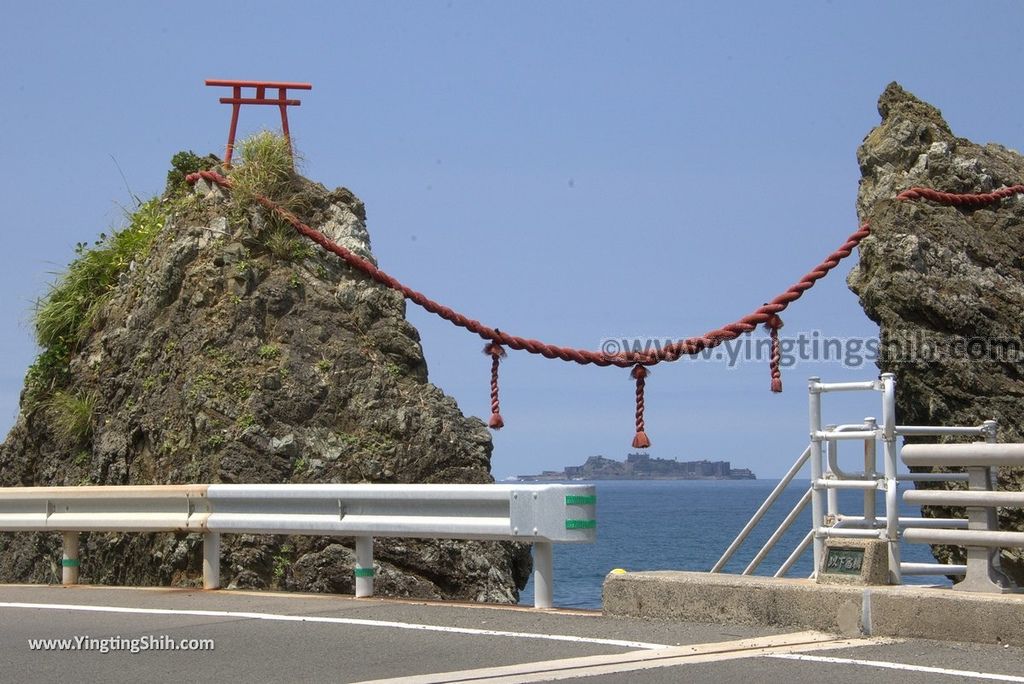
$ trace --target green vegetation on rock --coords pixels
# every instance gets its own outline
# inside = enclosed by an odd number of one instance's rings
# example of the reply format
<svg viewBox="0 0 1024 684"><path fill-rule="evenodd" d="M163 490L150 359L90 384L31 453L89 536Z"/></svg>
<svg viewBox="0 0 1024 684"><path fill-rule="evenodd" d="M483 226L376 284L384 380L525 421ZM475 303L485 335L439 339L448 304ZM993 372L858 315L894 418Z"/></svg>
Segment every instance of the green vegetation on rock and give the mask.
<svg viewBox="0 0 1024 684"><path fill-rule="evenodd" d="M300 262L314 254L312 246L302 238L297 235L291 226L273 225L261 235L261 243L268 253L279 261L294 262Z"/></svg>
<svg viewBox="0 0 1024 684"><path fill-rule="evenodd" d="M211 155L200 157L190 150L176 153L171 160L172 167L167 174L165 195L169 196L185 194L189 188L186 178L190 174L216 166L220 161Z"/></svg>
<svg viewBox="0 0 1024 684"><path fill-rule="evenodd" d="M229 175L232 182L231 201L234 207L233 218L237 221L244 220L247 215L261 207L257 198L266 197L288 211L299 214L308 209L308 200L302 191L302 182L295 169L295 158L287 138L268 131L262 131L242 141L239 145L241 163L230 170ZM255 237L263 250L279 261L300 262L314 254L311 245L297 235L292 227L276 214L262 209L261 215L267 220Z"/></svg>
<svg viewBox="0 0 1024 684"><path fill-rule="evenodd" d="M280 348L275 345L269 343L260 346L257 353L261 359L269 360L276 358L280 355Z"/></svg>
<svg viewBox="0 0 1024 684"><path fill-rule="evenodd" d="M92 394L80 393L76 394L62 390L58 390L53 393L46 402L46 408L50 414L53 427L58 437L65 441L80 445L92 436L96 399Z"/></svg>
<svg viewBox="0 0 1024 684"><path fill-rule="evenodd" d="M77 257L44 298L37 303L34 320L37 340L42 347L49 348L62 343L70 347L76 347L89 332L121 273L127 270L133 261L140 261L145 258L153 239L165 224L166 212L156 197L142 205L130 218L128 227L108 237L104 233L92 248L80 242L76 249Z"/></svg>
<svg viewBox="0 0 1024 684"><path fill-rule="evenodd" d="M292 152L286 139L269 131L262 131L242 141L239 145L241 164L230 169L230 178L232 182L232 199L239 207L251 207L256 205L258 196L265 196L277 202L286 202L299 190L299 180L294 167Z"/></svg>
<svg viewBox="0 0 1024 684"><path fill-rule="evenodd" d="M76 247L76 257L43 298L37 301L33 320L37 341L43 351L28 371L26 382L27 397L34 402L43 398L66 382L68 360L98 323L100 315L122 273L127 272L133 263L141 263L147 256L154 238L163 229L168 213L168 206L157 197L140 206L129 218L127 227L110 235L102 234L92 247L81 242Z"/></svg>

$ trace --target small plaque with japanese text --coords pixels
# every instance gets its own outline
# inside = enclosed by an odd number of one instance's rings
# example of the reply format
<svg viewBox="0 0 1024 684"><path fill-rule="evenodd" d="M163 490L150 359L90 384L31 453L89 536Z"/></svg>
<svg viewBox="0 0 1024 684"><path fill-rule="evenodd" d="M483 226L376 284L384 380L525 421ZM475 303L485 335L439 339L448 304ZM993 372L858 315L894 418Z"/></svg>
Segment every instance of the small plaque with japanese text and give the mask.
<svg viewBox="0 0 1024 684"><path fill-rule="evenodd" d="M824 572L829 573L852 575L860 575L863 565L865 552L863 548L835 547L829 547L826 551L826 557L824 565Z"/></svg>

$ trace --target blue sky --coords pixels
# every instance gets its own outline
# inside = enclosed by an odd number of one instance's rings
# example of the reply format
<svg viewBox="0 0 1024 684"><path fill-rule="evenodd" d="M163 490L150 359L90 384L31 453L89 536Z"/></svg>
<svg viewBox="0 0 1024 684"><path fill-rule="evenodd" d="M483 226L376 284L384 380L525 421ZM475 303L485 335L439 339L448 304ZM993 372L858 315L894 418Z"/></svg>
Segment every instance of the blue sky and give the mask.
<svg viewBox="0 0 1024 684"><path fill-rule="evenodd" d="M1019 149L1024 143L1021 89L1013 71L1021 62L1019 2L956 3L931 1L898 3L312 2L294 4L181 2L7 3L0 32L0 120L4 247L1 253L0 426L13 424L23 375L36 352L29 322L32 303L73 254L74 246L116 226L132 201L113 159L137 196L160 192L170 157L179 149L222 153L229 112L202 83L207 77L311 81L315 86L290 118L306 175L329 186L346 185L365 201L374 249L382 268L429 295L503 330L564 345L597 348L604 337L695 335L745 314L798 279L856 228L857 145L878 119L876 98L892 79L941 108L957 135ZM805 379L812 374L835 380L873 377L874 368L805 363L784 371L785 393L771 395L766 365L682 361L657 367L648 382L647 423L654 457L730 460L763 476L780 475L807 442ZM495 436L495 476L562 468L598 453L619 459L631 450L633 386L626 370L580 367L515 353L502 366L502 410L507 427ZM489 364L479 339L410 306L410 320L421 330L432 381L457 398L463 411L487 418ZM785 313L786 332L858 338L878 334L844 284L852 259ZM874 396L831 402L825 417L843 423L880 412ZM272 111L242 110L241 133L276 125Z"/></svg>

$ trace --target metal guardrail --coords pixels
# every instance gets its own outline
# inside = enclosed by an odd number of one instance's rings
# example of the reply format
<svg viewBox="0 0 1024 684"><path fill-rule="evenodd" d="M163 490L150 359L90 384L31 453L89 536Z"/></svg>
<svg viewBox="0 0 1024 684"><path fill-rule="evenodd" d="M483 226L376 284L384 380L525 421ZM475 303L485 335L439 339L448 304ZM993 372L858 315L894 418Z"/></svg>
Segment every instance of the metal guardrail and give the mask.
<svg viewBox="0 0 1024 684"><path fill-rule="evenodd" d="M964 444L918 444L905 446L902 451L902 458L908 466L1019 466L1024 464L1024 444L975 442Z"/></svg>
<svg viewBox="0 0 1024 684"><path fill-rule="evenodd" d="M904 446L901 456L909 466L964 466L967 472L968 489L951 491L938 490L908 491L903 495L906 503L967 507L967 529L943 529L912 527L904 530L903 539L910 543L943 544L965 546L967 554L965 579L953 588L964 591L1003 593L1014 589L1013 584L1001 571L999 560L999 548L1012 547L1024 548L1024 532L999 531L995 509L999 507L1024 507L1024 492L994 492L996 478L992 468L1000 466L1024 466L1024 444L1014 443L997 444L990 441L965 444L918 444Z"/></svg>
<svg viewBox="0 0 1024 684"><path fill-rule="evenodd" d="M193 532L203 534L204 588L213 589L220 587L220 535L226 533L321 535L356 537L355 589L357 598L373 595L373 537L405 537L519 541L533 543L535 607L551 608L553 597L552 543L592 543L596 538L596 489L589 485L408 485L379 484L225 485L38 487L0 488L0 531L51 531L64 533L63 583L77 584L79 572L79 532Z"/></svg>

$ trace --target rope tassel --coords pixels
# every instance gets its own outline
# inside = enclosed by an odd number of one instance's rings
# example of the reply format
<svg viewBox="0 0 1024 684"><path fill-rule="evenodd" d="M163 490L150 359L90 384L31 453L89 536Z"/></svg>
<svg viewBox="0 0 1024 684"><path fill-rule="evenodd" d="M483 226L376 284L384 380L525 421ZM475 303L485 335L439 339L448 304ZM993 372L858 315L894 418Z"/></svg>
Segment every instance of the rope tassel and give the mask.
<svg viewBox="0 0 1024 684"><path fill-rule="evenodd" d="M781 318L776 314L772 314L765 323L765 327L768 329L770 337L770 358L769 362L771 381L771 391L775 393L781 393L783 388L781 377L781 356L778 330L784 326Z"/></svg>
<svg viewBox="0 0 1024 684"><path fill-rule="evenodd" d="M635 414L636 428L636 432L632 444L633 448L645 449L650 447L650 441L645 431L644 416L644 412L645 404L644 400L645 382L649 372L643 365L638 364L633 367L631 375L636 381L636 410Z"/></svg>
<svg viewBox="0 0 1024 684"><path fill-rule="evenodd" d="M495 430L500 430L504 425L503 419L500 413L498 375L500 359L506 356L506 352L502 346L495 342L491 342L484 347L483 352L492 357L491 376L491 416L489 420L489 427Z"/></svg>

